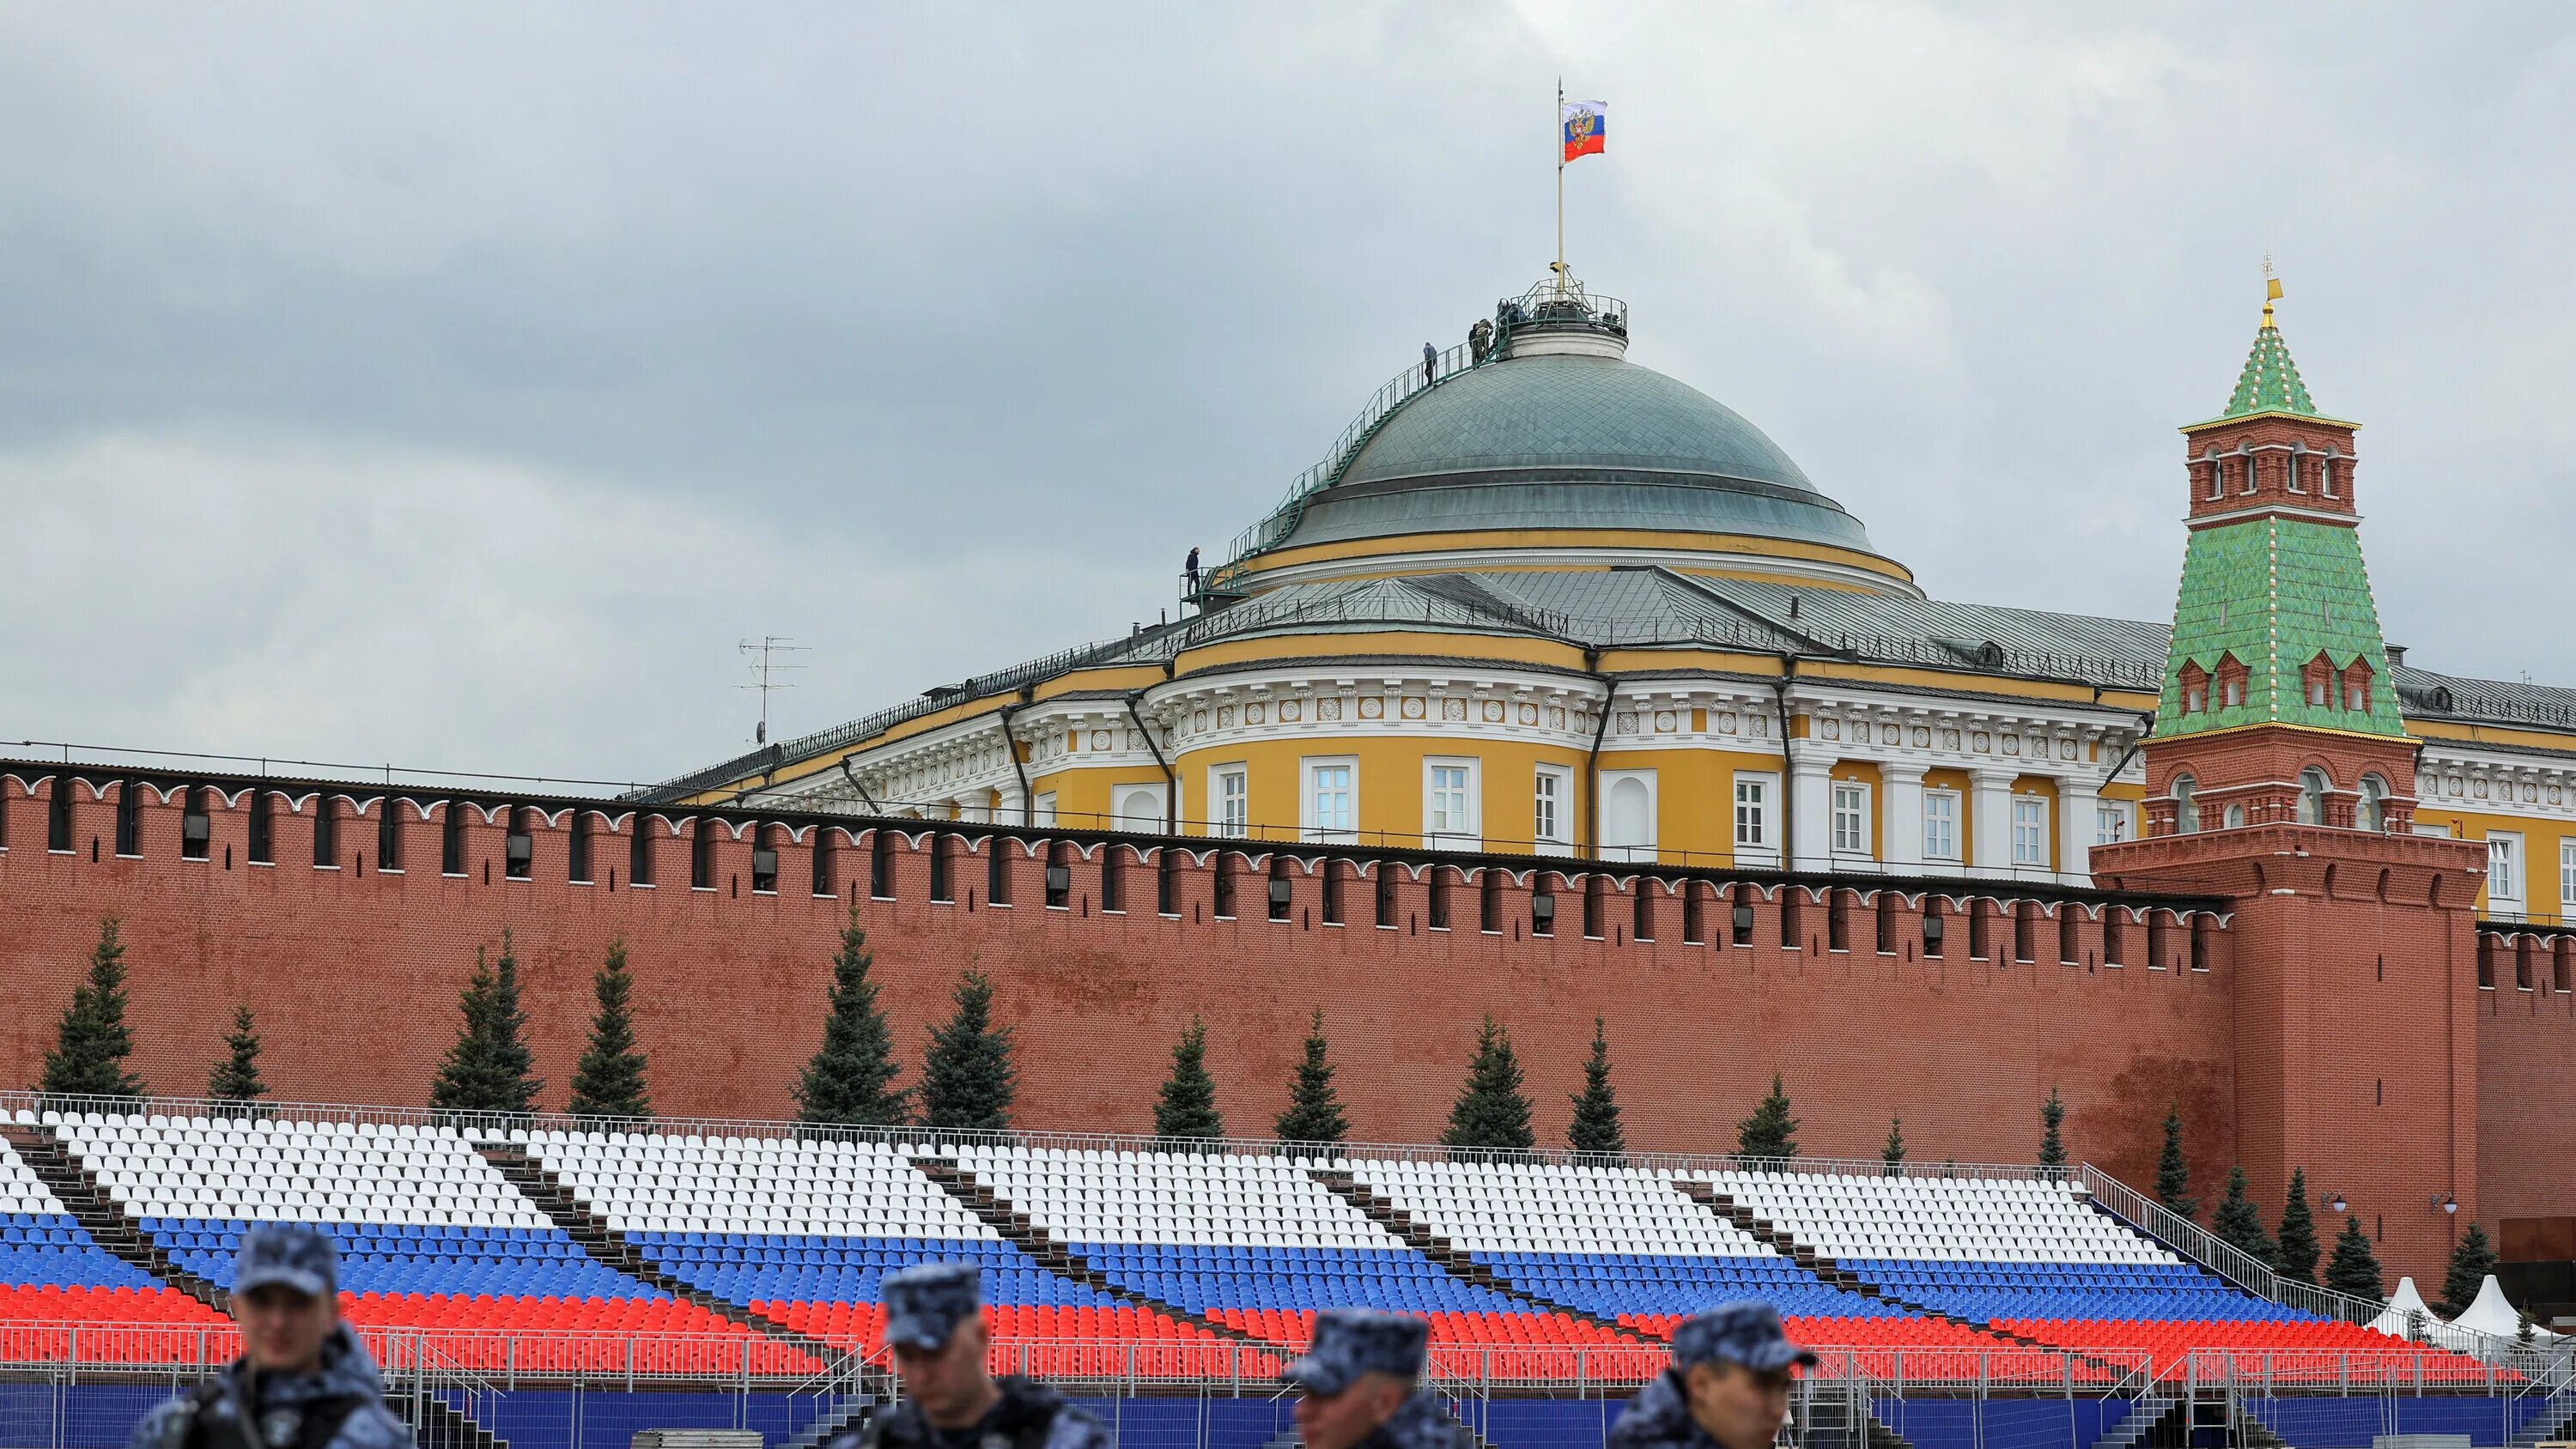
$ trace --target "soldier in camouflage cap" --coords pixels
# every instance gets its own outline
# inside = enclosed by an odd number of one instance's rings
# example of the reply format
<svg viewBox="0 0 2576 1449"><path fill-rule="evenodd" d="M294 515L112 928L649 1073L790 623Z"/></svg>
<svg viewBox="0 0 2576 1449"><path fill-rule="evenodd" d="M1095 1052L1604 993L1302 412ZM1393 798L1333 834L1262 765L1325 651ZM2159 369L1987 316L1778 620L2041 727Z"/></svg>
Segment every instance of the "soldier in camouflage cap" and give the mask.
<svg viewBox="0 0 2576 1449"><path fill-rule="evenodd" d="M1768 1449L1786 1422L1795 1368L1815 1366L1816 1355L1788 1341L1776 1311L1770 1303L1750 1300L1726 1304L1686 1320L1675 1330L1670 1368L1646 1386L1613 1426L1608 1449Z"/></svg>
<svg viewBox="0 0 2576 1449"><path fill-rule="evenodd" d="M1021 1376L992 1377L987 1362L989 1335L981 1311L979 1270L968 1262L920 1265L887 1275L881 1285L886 1340L905 1397L868 1421L864 1431L836 1436L828 1449L1112 1449L1112 1438L1096 1417L1068 1405L1052 1391Z"/></svg>
<svg viewBox="0 0 2576 1449"><path fill-rule="evenodd" d="M336 1250L329 1239L309 1226L286 1222L255 1225L245 1234L236 1264L230 1304L243 1334L244 1354L196 1392L161 1403L135 1428L129 1449L411 1449L410 1430L384 1406L378 1371L367 1351L338 1315Z"/></svg>
<svg viewBox="0 0 2576 1449"><path fill-rule="evenodd" d="M1318 1315L1308 1353L1285 1366L1280 1376L1303 1390L1293 1412L1306 1449L1464 1449L1474 1441L1435 1395L1419 1386L1427 1358L1428 1321L1411 1315L1358 1310L1327 1310Z"/></svg>

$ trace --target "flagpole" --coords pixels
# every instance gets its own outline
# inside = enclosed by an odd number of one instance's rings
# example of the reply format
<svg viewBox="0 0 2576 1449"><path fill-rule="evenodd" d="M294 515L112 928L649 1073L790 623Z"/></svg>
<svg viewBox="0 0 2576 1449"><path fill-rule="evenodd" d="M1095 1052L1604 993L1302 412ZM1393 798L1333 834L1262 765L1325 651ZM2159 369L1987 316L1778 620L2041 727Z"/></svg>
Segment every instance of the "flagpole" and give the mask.
<svg viewBox="0 0 2576 1449"><path fill-rule="evenodd" d="M1564 151L1563 86L1560 75L1557 91L1558 108L1555 125L1557 164L1556 192L1557 258L1553 269L1556 275L1556 290L1560 295L1564 293L1566 273L1564 237L1564 206L1563 173L1565 168Z"/></svg>

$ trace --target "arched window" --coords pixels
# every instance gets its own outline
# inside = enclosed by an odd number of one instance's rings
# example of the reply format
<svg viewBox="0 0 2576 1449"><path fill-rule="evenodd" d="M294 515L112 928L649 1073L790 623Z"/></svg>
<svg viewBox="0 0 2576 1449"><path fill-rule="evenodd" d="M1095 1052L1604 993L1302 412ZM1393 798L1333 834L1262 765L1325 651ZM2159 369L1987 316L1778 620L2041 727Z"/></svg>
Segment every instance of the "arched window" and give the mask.
<svg viewBox="0 0 2576 1449"><path fill-rule="evenodd" d="M2365 774L2359 781L2354 824L2356 829L2378 833L2385 829L2383 803L2387 794L2387 786L2381 778L2374 774Z"/></svg>
<svg viewBox="0 0 2576 1449"><path fill-rule="evenodd" d="M2328 779L2321 769L2311 766L2302 770L2299 776L2300 791L2297 808L2297 823L2311 825L2323 825L2324 796L2328 788Z"/></svg>
<svg viewBox="0 0 2576 1449"><path fill-rule="evenodd" d="M2225 828L2233 829L2245 827L2247 819L2245 807L2240 803L2230 803L2224 808L2223 821Z"/></svg>
<svg viewBox="0 0 2576 1449"><path fill-rule="evenodd" d="M2201 829L2199 809L2195 798L2196 782L2192 776L2186 774L2176 778L2171 789L2176 805L2176 833L2196 833Z"/></svg>

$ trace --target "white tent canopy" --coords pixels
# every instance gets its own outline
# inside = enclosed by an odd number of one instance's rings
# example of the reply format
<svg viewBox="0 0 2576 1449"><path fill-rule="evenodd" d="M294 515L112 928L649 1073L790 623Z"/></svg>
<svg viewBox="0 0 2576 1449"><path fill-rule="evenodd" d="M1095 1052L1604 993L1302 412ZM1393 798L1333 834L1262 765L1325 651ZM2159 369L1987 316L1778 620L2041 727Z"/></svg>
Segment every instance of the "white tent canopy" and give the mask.
<svg viewBox="0 0 2576 1449"><path fill-rule="evenodd" d="M2432 1325L2440 1322L2422 1298L2411 1277L2402 1278L2386 1310L2369 1325L2375 1331L2401 1338L2407 1338L2411 1316L2420 1314L2419 1325Z"/></svg>

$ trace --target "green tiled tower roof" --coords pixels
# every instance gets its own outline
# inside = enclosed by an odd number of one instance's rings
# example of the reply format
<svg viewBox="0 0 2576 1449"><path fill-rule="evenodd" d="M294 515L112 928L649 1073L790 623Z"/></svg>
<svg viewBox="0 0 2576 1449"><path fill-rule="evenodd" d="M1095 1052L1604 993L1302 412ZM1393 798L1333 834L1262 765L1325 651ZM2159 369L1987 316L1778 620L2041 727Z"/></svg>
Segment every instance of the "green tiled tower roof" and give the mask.
<svg viewBox="0 0 2576 1449"><path fill-rule="evenodd" d="M2154 737L2171 738L2266 722L2399 737L2405 734L2356 529L2349 526L2266 515L2190 533ZM2373 673L2367 711L2346 710L2339 683L2323 707L2308 704L2301 671L2322 652L2338 673L2360 658ZM2184 713L2181 674L2193 662L2214 679L2229 654L2247 670L2244 698L2233 707L2223 707L2214 682L2204 710Z"/></svg>
<svg viewBox="0 0 2576 1449"><path fill-rule="evenodd" d="M2222 418L2233 418L2259 413L2289 413L2319 417L2278 327L2271 324L2267 306L2265 324L2261 327Z"/></svg>

